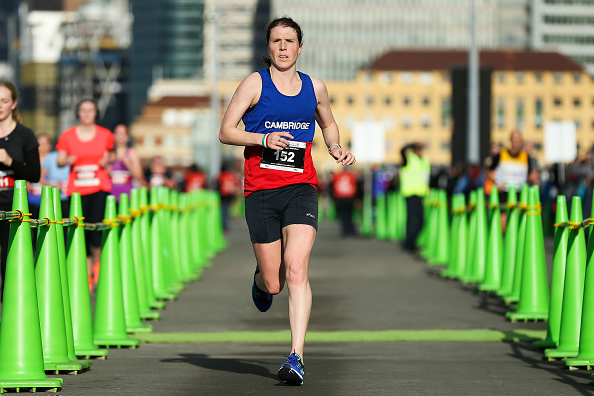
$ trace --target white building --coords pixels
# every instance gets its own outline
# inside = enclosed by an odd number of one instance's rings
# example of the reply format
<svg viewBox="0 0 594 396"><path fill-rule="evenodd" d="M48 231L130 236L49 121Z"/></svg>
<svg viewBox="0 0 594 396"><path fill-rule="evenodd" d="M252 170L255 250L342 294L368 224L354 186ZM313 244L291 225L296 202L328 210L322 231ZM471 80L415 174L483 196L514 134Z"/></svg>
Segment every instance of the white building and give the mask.
<svg viewBox="0 0 594 396"><path fill-rule="evenodd" d="M531 47L540 50L557 51L570 57L577 62L584 65L589 74L594 75L594 0L532 0L531 8L532 12L531 29Z"/></svg>
<svg viewBox="0 0 594 396"><path fill-rule="evenodd" d="M272 0L272 17L289 16L301 25L304 35L304 50L300 56L299 69L320 78L332 80L353 79L357 70L389 49L464 49L469 47L470 15L471 9L469 0L302 0L297 2L292 0ZM528 30L529 19L528 0L477 0L477 45L482 49L496 49L505 48L526 49L529 43Z"/></svg>

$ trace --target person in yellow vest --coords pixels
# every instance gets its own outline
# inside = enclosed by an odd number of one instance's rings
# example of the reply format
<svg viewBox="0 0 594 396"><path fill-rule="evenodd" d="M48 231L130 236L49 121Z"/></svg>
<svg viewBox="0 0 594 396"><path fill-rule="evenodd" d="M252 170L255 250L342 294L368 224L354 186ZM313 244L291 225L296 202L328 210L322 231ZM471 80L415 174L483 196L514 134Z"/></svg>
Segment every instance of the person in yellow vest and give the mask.
<svg viewBox="0 0 594 396"><path fill-rule="evenodd" d="M489 169L494 172L494 180L499 192L499 201L505 204L508 200L508 194L510 187L514 187L517 194L521 190L522 186L528 182L531 173L535 171L534 166L534 161L523 148L523 138L519 130L513 130L510 135L510 148L502 148L499 153L492 156ZM506 211L501 210L501 218L502 230L505 232L507 217Z"/></svg>
<svg viewBox="0 0 594 396"><path fill-rule="evenodd" d="M403 147L401 153L403 162L399 172L400 176L400 190L406 201L407 209L406 238L404 244L404 248L409 251L413 252L417 250L416 242L417 238L421 231L424 223L423 197L427 195L429 191L430 169L430 163L423 154L424 148L424 144L419 142L414 142Z"/></svg>

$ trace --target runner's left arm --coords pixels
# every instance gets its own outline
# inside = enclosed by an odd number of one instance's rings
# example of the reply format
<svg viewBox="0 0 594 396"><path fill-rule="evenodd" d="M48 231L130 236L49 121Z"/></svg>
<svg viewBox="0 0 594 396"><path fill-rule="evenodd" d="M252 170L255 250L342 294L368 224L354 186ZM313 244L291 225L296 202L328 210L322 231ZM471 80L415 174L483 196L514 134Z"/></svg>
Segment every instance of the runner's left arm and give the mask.
<svg viewBox="0 0 594 396"><path fill-rule="evenodd" d="M317 101L318 103L316 109L316 121L320 127L326 144L330 151L330 155L335 159L337 163L342 163L342 165L350 165L354 164L356 160L354 155L349 152L347 148L338 148L337 144L340 144L340 137L339 130L331 110L327 89L323 81L316 78L311 78L313 83Z"/></svg>

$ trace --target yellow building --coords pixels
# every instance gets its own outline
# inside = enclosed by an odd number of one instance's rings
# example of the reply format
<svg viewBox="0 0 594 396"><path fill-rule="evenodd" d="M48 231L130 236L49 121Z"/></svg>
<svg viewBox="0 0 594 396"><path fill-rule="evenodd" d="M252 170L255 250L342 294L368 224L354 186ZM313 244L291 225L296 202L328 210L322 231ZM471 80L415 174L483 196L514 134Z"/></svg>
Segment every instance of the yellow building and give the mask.
<svg viewBox="0 0 594 396"><path fill-rule="evenodd" d="M451 68L467 65L468 53L461 51L402 51L389 51L375 60L367 68L359 71L354 81L326 81L333 113L340 129L342 146L350 147L355 124L370 120L381 123L385 130L385 158L376 164L397 164L401 162L400 149L410 141L424 141L427 145L427 154L433 165L449 165L451 161L451 139L453 130ZM522 132L525 139L534 142L534 155L540 163L544 163L543 129L545 121L570 120L576 122L579 156L594 146L594 81L578 64L558 53L540 52L485 51L480 53L480 66L491 69L491 141L504 146L508 145L510 131L517 128ZM206 82L190 81L175 84L171 81L162 81L150 90L156 92L146 106L143 115L132 127L140 155L146 160L155 155L162 155L172 165L188 165L195 157L207 159L206 155L192 154L192 141L207 143L217 138L218 126L207 123L200 129L190 126L195 122L166 125L168 119L177 120L208 118L210 102L210 90ZM329 154L318 127L312 150L315 164L320 173L330 172L338 168ZM219 85L221 104L221 118L239 82L225 81ZM242 147L222 146L223 158L242 158ZM194 117L177 117L188 112Z"/></svg>
<svg viewBox="0 0 594 396"><path fill-rule="evenodd" d="M433 164L449 165L451 161L450 143L453 125L451 110L451 67L467 65L468 53L460 51L391 51L374 60L368 68L360 71L355 81L335 82L326 82L332 104L332 109L341 131L342 141L345 145L350 142L353 124L370 118L385 125L386 143L385 163L400 164L400 148L409 141L422 141L427 143L427 154ZM534 155L542 164L543 158L543 127L545 121L570 120L576 122L579 154L591 149L594 141L594 81L578 64L558 53L538 52L490 51L480 53L480 66L492 69L491 91L491 141L507 147L510 133L515 127L522 132L525 139L534 142ZM325 168L327 154L321 136L316 136L315 155L317 167Z"/></svg>

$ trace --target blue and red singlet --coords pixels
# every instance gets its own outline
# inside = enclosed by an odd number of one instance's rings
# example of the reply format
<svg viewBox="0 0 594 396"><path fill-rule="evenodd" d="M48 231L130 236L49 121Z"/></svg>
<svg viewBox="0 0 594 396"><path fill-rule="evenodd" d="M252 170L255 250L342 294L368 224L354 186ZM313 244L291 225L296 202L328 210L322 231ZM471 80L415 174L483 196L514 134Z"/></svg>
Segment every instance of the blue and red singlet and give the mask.
<svg viewBox="0 0 594 396"><path fill-rule="evenodd" d="M315 110L317 106L317 101L312 81L308 75L298 72L302 81L302 88L296 96L287 96L280 93L274 84L267 69L258 70L262 80L262 90L258 103L244 114L242 119L245 125L245 130L254 133L267 133L285 131L290 133L293 137L290 146L281 151L272 150L257 146L246 147L244 152L245 164L244 197L255 191L277 188L295 184L304 183L317 187L318 181L316 172L311 155L312 142L315 132Z"/></svg>

